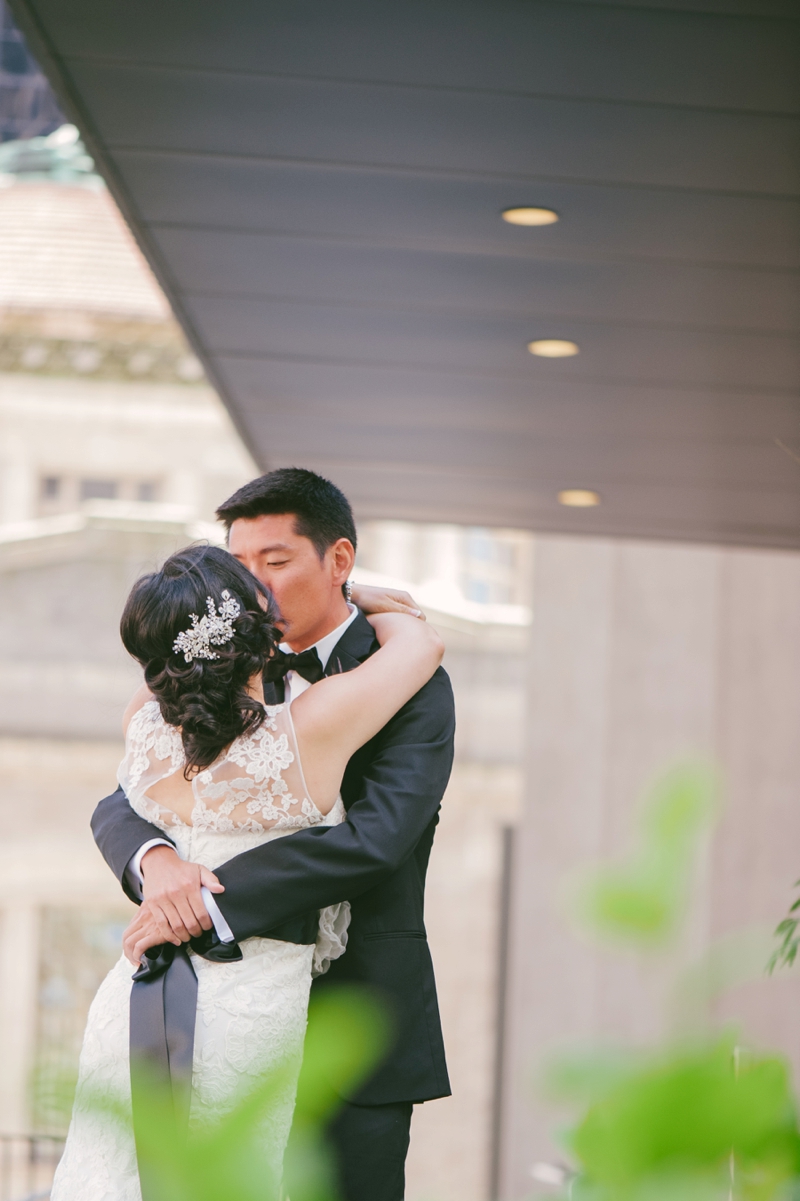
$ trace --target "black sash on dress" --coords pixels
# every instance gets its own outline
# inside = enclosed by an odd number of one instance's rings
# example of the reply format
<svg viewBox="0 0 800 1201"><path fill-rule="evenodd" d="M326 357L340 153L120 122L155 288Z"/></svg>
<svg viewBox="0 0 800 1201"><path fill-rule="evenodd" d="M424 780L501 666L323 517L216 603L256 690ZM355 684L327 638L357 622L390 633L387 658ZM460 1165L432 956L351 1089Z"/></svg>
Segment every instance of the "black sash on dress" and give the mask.
<svg viewBox="0 0 800 1201"><path fill-rule="evenodd" d="M144 1150L142 1123L151 1099L149 1090L157 1090L159 1096L171 1096L175 1132L186 1131L188 1124L198 981L186 950L166 943L148 953L133 978L130 1002L130 1072L133 1127L143 1201L150 1201L155 1196Z"/></svg>
<svg viewBox="0 0 800 1201"><path fill-rule="evenodd" d="M243 958L239 943L221 943L209 932L179 947L169 943L154 947L145 953L140 968L134 973L130 1001L130 1065L133 1126L143 1201L154 1201L162 1195L148 1180L147 1165L142 1163L142 1116L147 1108L151 1088L171 1098L175 1133L178 1138L186 1137L189 1121L198 984L189 954L190 947L205 958L217 962L234 962ZM319 914L315 911L293 919L265 933L263 937L304 945L313 944L317 938Z"/></svg>

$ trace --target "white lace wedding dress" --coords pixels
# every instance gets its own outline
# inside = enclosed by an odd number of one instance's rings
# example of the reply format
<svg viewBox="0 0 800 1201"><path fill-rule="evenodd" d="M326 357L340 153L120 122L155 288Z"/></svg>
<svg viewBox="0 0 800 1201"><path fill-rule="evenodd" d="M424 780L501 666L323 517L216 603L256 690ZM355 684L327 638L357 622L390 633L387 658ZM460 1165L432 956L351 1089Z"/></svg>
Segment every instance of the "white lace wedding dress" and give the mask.
<svg viewBox="0 0 800 1201"><path fill-rule="evenodd" d="M303 1043L311 979L344 951L350 907L345 903L322 910L316 947L254 937L242 943L243 960L218 964L190 954L198 982L190 1125L195 1130L222 1114L274 1066L291 1062L296 1069L264 1121L264 1147L276 1180L280 1178L281 1163L290 1128ZM163 721L156 701L145 704L131 720L118 779L136 813L167 832L183 858L214 868L244 851L308 826L339 823L345 817L341 801L324 817L307 794L289 705L267 706L265 723L254 733L239 737L221 758L192 779L193 807L188 822L147 795L159 781L184 769L184 755L179 731ZM109 1095L130 1111L129 1018L132 966L123 955L104 980L90 1008L80 1062L78 1085L70 1130L51 1194L52 1201L142 1201L132 1127L107 1121L97 1110L97 1096Z"/></svg>

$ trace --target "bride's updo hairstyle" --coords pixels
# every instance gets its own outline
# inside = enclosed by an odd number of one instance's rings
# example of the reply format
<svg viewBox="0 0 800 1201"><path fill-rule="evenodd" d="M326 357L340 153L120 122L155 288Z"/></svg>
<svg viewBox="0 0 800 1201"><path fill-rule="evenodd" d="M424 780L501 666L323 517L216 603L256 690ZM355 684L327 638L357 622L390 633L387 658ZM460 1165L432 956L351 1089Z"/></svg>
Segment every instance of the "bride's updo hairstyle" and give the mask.
<svg viewBox="0 0 800 1201"><path fill-rule="evenodd" d="M278 613L272 594L226 550L212 546L194 546L173 554L158 571L141 577L132 588L122 615L120 630L125 649L143 666L146 683L158 702L164 720L180 730L186 758L185 777L209 766L235 738L262 725L264 708L247 693L247 685L255 674L262 672L281 636L275 625ZM188 663L183 648L174 649L179 635L193 629L192 614L201 620L209 611L208 597L212 599L215 614L227 600L237 602L239 614L230 621L234 636L221 644L212 641L213 658L195 657Z"/></svg>

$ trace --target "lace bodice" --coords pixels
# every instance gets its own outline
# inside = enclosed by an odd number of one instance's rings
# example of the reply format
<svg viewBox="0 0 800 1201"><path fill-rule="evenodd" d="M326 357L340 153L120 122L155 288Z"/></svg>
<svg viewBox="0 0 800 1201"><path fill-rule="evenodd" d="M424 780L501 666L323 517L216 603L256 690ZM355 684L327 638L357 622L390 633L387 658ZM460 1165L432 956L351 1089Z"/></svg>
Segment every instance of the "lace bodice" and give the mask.
<svg viewBox="0 0 800 1201"><path fill-rule="evenodd" d="M163 781L182 772L186 761L179 731L164 721L157 701L148 702L137 712L128 726L125 756L118 771L118 779L133 809L143 818L168 833L181 857L213 870L239 854L271 840L314 825L337 825L346 817L340 797L326 816L321 813L308 795L289 705L265 706L266 719L256 731L240 736L209 768L195 775L178 794L186 796L186 811L180 814L149 793ZM350 915L350 905L346 901L321 909L313 963L314 976L325 972L331 961L345 953Z"/></svg>
<svg viewBox="0 0 800 1201"><path fill-rule="evenodd" d="M259 729L238 737L212 765L191 779L191 797L181 814L153 794L156 786L169 777L181 775L186 762L179 730L164 721L157 701L146 702L129 722L125 754L117 777L136 813L173 835L180 826L222 834L244 831L262 836L265 830L285 832L327 822L309 796L302 769L289 705L265 706L266 717Z"/></svg>

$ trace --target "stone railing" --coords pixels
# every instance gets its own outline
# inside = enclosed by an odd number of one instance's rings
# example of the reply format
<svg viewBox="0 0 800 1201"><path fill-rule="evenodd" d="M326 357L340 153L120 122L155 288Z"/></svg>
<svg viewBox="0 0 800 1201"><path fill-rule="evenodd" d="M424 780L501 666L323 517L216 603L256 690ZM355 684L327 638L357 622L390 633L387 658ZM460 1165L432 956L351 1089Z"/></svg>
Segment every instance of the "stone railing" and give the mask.
<svg viewBox="0 0 800 1201"><path fill-rule="evenodd" d="M49 1197L53 1176L63 1150L64 1139L56 1136L33 1134L29 1135L0 1135L0 1201L46 1201Z"/></svg>

